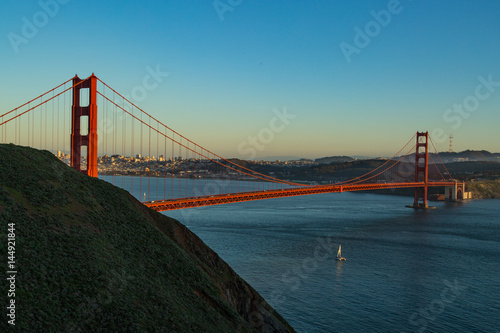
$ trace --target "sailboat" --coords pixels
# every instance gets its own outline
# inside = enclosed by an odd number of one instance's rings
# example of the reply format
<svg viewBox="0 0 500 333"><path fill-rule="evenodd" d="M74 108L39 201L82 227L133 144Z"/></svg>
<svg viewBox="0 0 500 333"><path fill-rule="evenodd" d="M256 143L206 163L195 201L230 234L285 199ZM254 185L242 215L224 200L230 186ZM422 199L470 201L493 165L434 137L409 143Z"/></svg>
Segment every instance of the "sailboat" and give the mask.
<svg viewBox="0 0 500 333"><path fill-rule="evenodd" d="M343 261L344 261L347 259L341 256L341 245L339 245L339 248L337 254L336 260Z"/></svg>

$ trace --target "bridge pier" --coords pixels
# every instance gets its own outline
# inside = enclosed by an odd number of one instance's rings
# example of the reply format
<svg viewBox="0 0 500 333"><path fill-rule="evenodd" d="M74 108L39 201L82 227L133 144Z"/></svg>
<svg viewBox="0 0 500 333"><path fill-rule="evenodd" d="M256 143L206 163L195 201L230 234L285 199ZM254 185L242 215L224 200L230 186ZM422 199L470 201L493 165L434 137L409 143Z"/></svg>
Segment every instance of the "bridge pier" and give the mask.
<svg viewBox="0 0 500 333"><path fill-rule="evenodd" d="M71 149L71 167L92 177L98 177L97 162L97 151L98 147L97 142L97 77L93 74L89 78L82 80L76 75L73 79L73 95L72 118ZM82 120L86 121L84 117L88 117L88 133L82 135L81 130ZM88 89L88 101L81 101L81 93L82 89ZM82 151L86 156L86 169L82 169L81 165L82 159Z"/></svg>

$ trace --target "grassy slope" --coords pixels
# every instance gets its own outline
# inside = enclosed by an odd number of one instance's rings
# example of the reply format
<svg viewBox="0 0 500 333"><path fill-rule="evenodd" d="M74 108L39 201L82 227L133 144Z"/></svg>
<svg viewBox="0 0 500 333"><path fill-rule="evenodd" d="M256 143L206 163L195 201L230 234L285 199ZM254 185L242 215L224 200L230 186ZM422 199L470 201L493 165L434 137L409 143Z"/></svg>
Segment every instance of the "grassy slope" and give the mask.
<svg viewBox="0 0 500 333"><path fill-rule="evenodd" d="M291 327L247 284L224 262L197 237L178 222L144 207L126 192L100 180L87 177L64 165L49 153L8 145L0 145L0 185L1 257L5 259L7 223L16 223L16 258L18 271L16 296L17 312L16 329L25 332L48 332L59 331L82 332L116 331L195 332L213 332L294 331ZM1 291L6 296L6 283ZM5 317L0 325L6 325Z"/></svg>
<svg viewBox="0 0 500 333"><path fill-rule="evenodd" d="M472 199L483 199L500 198L500 179L495 180L489 180L469 182L466 183L466 190L472 192Z"/></svg>

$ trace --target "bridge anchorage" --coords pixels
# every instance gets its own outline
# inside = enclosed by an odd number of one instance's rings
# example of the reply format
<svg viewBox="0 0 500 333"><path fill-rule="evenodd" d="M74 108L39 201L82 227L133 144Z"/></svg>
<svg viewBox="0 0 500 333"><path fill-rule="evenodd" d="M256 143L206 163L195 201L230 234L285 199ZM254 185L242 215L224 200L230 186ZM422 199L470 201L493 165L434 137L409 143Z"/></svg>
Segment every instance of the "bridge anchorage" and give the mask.
<svg viewBox="0 0 500 333"><path fill-rule="evenodd" d="M0 116L0 142L18 144L51 151L72 167L88 176L105 178L116 185L126 188L147 206L157 211L161 211L294 196L328 193L406 188L414 188L414 200L411 208L428 210L428 187L444 187L446 199L455 200L466 199L465 184L452 179L443 162L438 165L429 153L429 142L436 149L428 133L417 132L395 155L374 169L360 176L344 181L318 185L310 185L277 178L270 174L258 172L247 167L247 162L224 158L196 143L159 121L92 74L83 80L76 76L20 106ZM66 114L71 110L71 118Z"/></svg>

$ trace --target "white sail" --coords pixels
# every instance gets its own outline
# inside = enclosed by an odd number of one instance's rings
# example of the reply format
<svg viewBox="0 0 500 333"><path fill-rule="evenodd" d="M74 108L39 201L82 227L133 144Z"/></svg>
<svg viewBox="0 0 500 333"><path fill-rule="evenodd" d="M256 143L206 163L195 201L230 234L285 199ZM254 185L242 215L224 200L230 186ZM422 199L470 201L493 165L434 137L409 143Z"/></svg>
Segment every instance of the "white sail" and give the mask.
<svg viewBox="0 0 500 333"><path fill-rule="evenodd" d="M338 254L337 252L337 257L340 258L341 256L341 245L339 245Z"/></svg>

